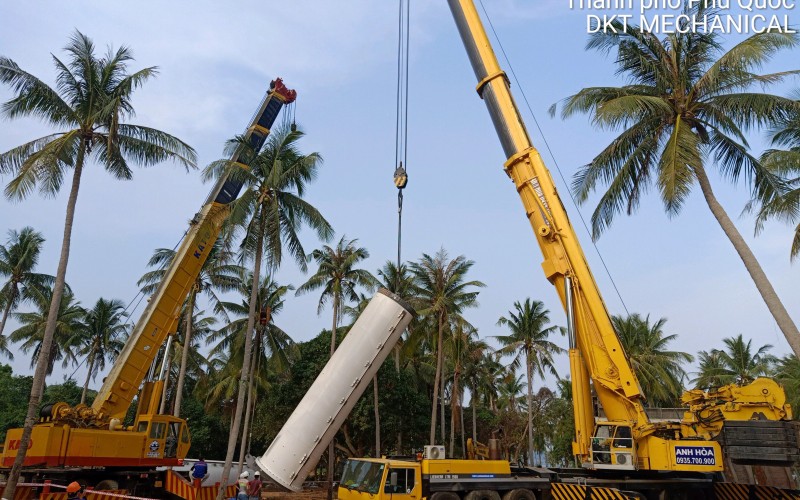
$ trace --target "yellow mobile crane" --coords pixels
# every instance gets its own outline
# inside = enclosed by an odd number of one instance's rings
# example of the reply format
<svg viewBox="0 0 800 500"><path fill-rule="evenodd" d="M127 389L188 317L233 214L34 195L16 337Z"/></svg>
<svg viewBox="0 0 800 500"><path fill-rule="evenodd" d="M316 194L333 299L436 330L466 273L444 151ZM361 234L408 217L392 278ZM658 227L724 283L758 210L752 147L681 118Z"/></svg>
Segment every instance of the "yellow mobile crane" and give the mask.
<svg viewBox="0 0 800 500"><path fill-rule="evenodd" d="M736 460L786 464L799 458L797 432L782 388L772 380L760 379L745 387L728 386L710 394L691 390L682 399L690 407L681 421L656 421L649 418L643 405L644 395L622 346L550 174L532 143L510 91L507 77L500 67L472 0L448 0L478 82L477 90L487 107L507 158L503 169L513 181L544 257L542 267L546 277L555 287L568 316L569 354L573 391L575 426L574 455L585 468L599 469L710 472L723 470L723 456L719 439L724 439ZM592 402L592 389L606 414L606 419L595 419ZM767 439L772 450L757 445L760 439ZM736 430L726 431L734 421L747 421L745 425L731 425Z"/></svg>
<svg viewBox="0 0 800 500"><path fill-rule="evenodd" d="M193 286L228 213L230 203L236 199L242 186L242 181L223 176L216 184L199 212L194 217L157 291L151 298L91 406L79 405L74 407L62 402L47 406L42 410L39 422L34 426L24 464L29 473L50 479L62 472L71 476L109 478L114 476L109 471L124 471L127 478L132 471L180 464L190 447L190 435L185 420L158 412L164 384L163 379L155 379L155 360L167 337L175 331L182 304ZM296 92L287 88L279 78L273 81L244 135L255 150L261 149L282 107L296 100ZM7 432L0 462L0 468L12 467L23 429L12 429ZM138 404L133 424L125 427L122 423L133 400L138 394ZM230 161L238 163L240 151L236 151ZM84 468L82 475L74 471L76 467ZM99 472L93 467L103 467Z"/></svg>
<svg viewBox="0 0 800 500"><path fill-rule="evenodd" d="M727 386L713 392L689 391L682 398L688 408L682 418L671 420L650 418L644 405L644 395L621 344L549 171L533 146L509 89L508 79L498 63L472 0L447 0L478 81L477 92L485 102L507 158L503 168L514 184L544 257L542 268L546 277L555 287L568 316L569 352L575 419L574 455L582 468L554 469L515 467L503 460L446 460L443 446L426 446L422 461L356 458L347 460L338 491L339 500L511 500L603 498L625 498L627 489L654 499L715 497L730 500L753 498L800 498L798 493L764 486L717 488L727 462L785 466L799 459L798 432L782 388L772 380L759 379L747 386ZM363 390L362 381L373 375L382 359L363 358L358 352L342 353L345 345L341 346L263 456L255 461L276 483L296 491ZM349 357L347 365L368 367L362 375L338 377L335 367L346 364L339 357ZM308 409L321 393L333 402L312 416ZM364 343L391 347L395 340L387 335ZM604 410L605 417L594 416L593 393Z"/></svg>

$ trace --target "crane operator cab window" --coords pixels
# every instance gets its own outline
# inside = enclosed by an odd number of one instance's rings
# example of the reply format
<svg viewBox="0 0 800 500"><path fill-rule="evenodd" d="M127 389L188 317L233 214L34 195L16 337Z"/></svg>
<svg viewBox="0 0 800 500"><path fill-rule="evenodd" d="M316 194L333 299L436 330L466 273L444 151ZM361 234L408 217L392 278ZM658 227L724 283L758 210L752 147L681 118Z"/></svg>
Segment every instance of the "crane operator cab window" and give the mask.
<svg viewBox="0 0 800 500"><path fill-rule="evenodd" d="M598 424L592 441L592 462L596 468L621 469L635 469L635 450L630 426L626 425L602 424Z"/></svg>
<svg viewBox="0 0 800 500"><path fill-rule="evenodd" d="M181 422L170 422L168 425L168 429L167 436L165 441L164 456L166 458L175 458L177 454L178 437L179 437Z"/></svg>
<svg viewBox="0 0 800 500"><path fill-rule="evenodd" d="M374 495L380 491L384 473L385 463L349 459L346 463L340 484L340 488L344 488Z"/></svg>
<svg viewBox="0 0 800 500"><path fill-rule="evenodd" d="M387 476L386 484L384 488L384 494L394 496L402 495L404 496L411 495L417 482L415 476L415 469L411 468L393 467L389 469Z"/></svg>
<svg viewBox="0 0 800 500"><path fill-rule="evenodd" d="M592 440L592 462L595 464L610 464L611 462L610 446L613 427L606 425L598 425L595 430L595 433Z"/></svg>

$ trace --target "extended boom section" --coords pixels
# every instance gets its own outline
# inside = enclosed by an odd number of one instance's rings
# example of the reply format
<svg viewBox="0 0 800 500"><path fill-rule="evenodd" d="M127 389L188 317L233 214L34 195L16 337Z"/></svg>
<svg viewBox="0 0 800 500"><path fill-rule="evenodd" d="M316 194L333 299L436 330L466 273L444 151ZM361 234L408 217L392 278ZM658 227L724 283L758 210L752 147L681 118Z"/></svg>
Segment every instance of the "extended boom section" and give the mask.
<svg viewBox="0 0 800 500"><path fill-rule="evenodd" d="M598 397L610 420L626 422L643 431L651 425L643 408L640 387L612 325L609 315L550 174L533 145L509 89L507 77L500 67L473 3L468 1L450 0L449 4L479 84L477 89L488 109L506 156L505 171L514 182L544 257L542 267L547 278L556 288L563 305L567 307L567 277L571 280L572 295L569 299L572 306L576 346L571 355L579 363L573 363L573 380L584 384L580 391L588 395L587 375L591 377ZM591 412L582 405L575 405L580 414L576 414L576 451L587 460L594 423Z"/></svg>
<svg viewBox="0 0 800 500"><path fill-rule="evenodd" d="M99 418L124 418L129 407L166 337L175 330L181 307L196 279L219 233L230 203L235 200L242 186L242 182L224 176L218 181L200 212L194 218L158 290L152 297L92 405ZM262 146L283 105L294 101L297 93L286 88L280 79L276 79L244 135L256 151ZM232 163L239 161L238 152L231 159Z"/></svg>
<svg viewBox="0 0 800 500"><path fill-rule="evenodd" d="M135 489L155 487L146 477L159 466L177 466L189 451L191 441L186 421L163 412L162 405L163 380L155 380L155 361L166 338L174 333L181 307L191 290L228 214L230 205L236 198L242 186L241 180L223 176L214 187L199 213L195 215L157 291L151 298L91 407L81 404L73 407L61 401L44 407L31 435L31 443L23 463L25 467L38 467L35 472L44 478L76 477L77 471L99 475L111 469L117 471L106 476ZM276 78L243 136L256 151L262 147L282 107L295 99L296 94ZM0 456L0 467L11 467L23 429L9 429ZM132 401L138 395L139 404L133 425L127 427L122 423ZM232 155L230 162L240 163L240 149ZM124 474L126 470L143 471L143 475ZM168 346L162 359L169 359Z"/></svg>
<svg viewBox="0 0 800 500"><path fill-rule="evenodd" d="M729 448L728 459L742 462L781 465L789 464L799 456L797 427L790 422L791 410L779 385L762 380L744 387L732 386L720 389L713 395L701 393L683 397L689 408L682 420L650 420L646 412L641 388L612 324L611 319L550 174L532 143L509 89L509 81L499 65L472 0L448 0L451 10L478 81L477 91L486 104L507 159L503 167L515 186L544 257L542 267L546 277L555 287L567 313L570 339L570 358L576 435L572 446L575 456L585 467L596 469L679 471L706 473L724 470L721 441ZM605 412L605 419L596 419L593 411L592 389ZM780 449L767 454L767 447L758 446L758 439L768 439ZM741 421L755 421L745 427L733 423ZM729 431L725 432L725 421L730 422Z"/></svg>

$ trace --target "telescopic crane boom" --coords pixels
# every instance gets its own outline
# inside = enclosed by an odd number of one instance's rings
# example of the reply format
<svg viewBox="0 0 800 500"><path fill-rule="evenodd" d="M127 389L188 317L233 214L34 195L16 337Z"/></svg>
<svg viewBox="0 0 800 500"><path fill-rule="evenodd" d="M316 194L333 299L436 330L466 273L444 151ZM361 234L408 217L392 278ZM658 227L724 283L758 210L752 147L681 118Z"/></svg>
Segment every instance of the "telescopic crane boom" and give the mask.
<svg viewBox="0 0 800 500"><path fill-rule="evenodd" d="M194 218L159 288L152 297L94 401L92 407L100 418L123 418L167 335L174 332L182 304L195 282L212 246L218 237L230 203L236 199L242 186L242 182L223 176L218 181L199 213ZM296 97L296 92L285 87L280 79L276 79L244 135L254 150L258 151L265 141L273 124L284 104L292 103ZM229 161L238 163L240 154L238 150Z"/></svg>
<svg viewBox="0 0 800 500"><path fill-rule="evenodd" d="M574 454L587 468L665 470L707 472L723 470L723 459L719 439L724 440L737 458L745 461L790 462L798 457L796 428L790 423L791 411L781 387L771 380L759 379L749 386L724 388L712 394L692 390L682 398L691 407L681 421L650 421L643 404L644 395L613 326L608 312L550 174L532 143L510 91L508 78L499 65L472 0L447 0L478 81L477 90L486 105L507 158L503 167L515 186L544 257L542 267L546 277L555 287L568 316L570 370L572 379L576 437L573 443ZM723 432L725 421L749 421L755 419L765 420L765 435L780 434L778 453L765 453L762 446L752 453L747 450L759 425L745 425L749 429ZM606 420L595 420L592 404L592 387L606 415Z"/></svg>
<svg viewBox="0 0 800 500"><path fill-rule="evenodd" d="M230 205L238 196L243 181L226 176L219 179L201 209L194 217L157 291L152 297L105 380L91 407L80 405L74 407L62 402L44 407L39 423L34 426L24 465L51 467L74 466L133 468L178 465L189 450L190 439L185 420L164 414L159 409L164 381L151 379L158 353L168 336L174 334L182 305L193 286L229 212ZM279 78L274 80L244 134L245 138L256 152L262 147L281 109L296 99L296 92L287 88ZM12 429L7 432L0 466L10 467L13 463L23 429ZM126 427L121 424L133 400L138 394L138 406L133 426ZM242 161L240 157L241 150L237 150L229 161L236 163Z"/></svg>

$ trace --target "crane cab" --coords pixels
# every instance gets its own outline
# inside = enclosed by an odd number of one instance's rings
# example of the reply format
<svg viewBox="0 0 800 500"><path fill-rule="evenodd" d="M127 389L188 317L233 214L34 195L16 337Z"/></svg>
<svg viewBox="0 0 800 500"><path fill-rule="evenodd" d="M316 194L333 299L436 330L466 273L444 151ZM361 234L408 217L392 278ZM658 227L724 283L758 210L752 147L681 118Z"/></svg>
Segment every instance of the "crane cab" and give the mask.
<svg viewBox="0 0 800 500"><path fill-rule="evenodd" d="M146 436L142 458L168 460L174 460L183 459L188 452L191 441L186 421L169 415L157 414L155 415L141 415L136 423L135 432Z"/></svg>
<svg viewBox="0 0 800 500"><path fill-rule="evenodd" d="M611 422L597 422L592 439L591 454L591 467L597 469L611 469L632 470L636 468L636 453L630 425Z"/></svg>

